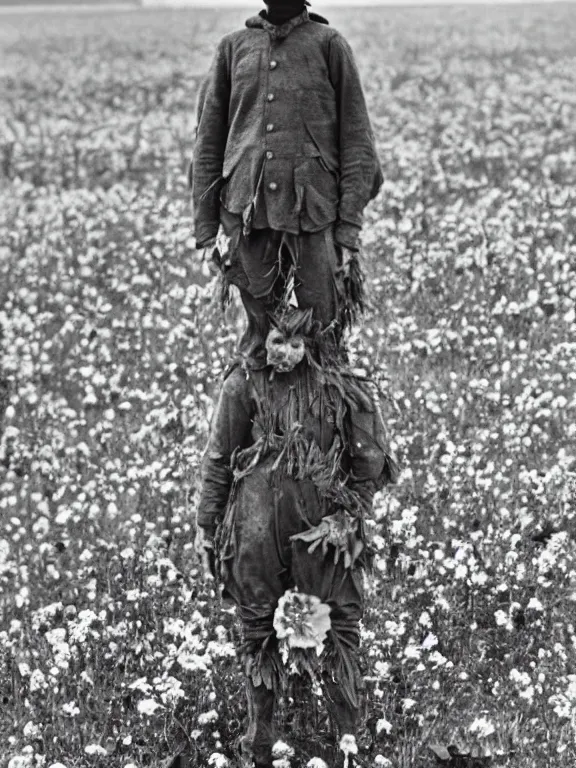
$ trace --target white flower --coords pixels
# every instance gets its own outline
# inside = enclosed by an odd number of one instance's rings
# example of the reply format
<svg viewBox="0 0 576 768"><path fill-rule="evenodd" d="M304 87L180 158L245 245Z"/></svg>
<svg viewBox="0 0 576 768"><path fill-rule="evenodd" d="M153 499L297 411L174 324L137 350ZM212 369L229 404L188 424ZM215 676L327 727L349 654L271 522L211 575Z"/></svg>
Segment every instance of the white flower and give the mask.
<svg viewBox="0 0 576 768"><path fill-rule="evenodd" d="M80 713L80 709L79 709L74 701L66 703L62 704L62 710L67 716L74 717Z"/></svg>
<svg viewBox="0 0 576 768"><path fill-rule="evenodd" d="M390 670L391 666L389 662L376 661L374 665L374 669L376 673L380 679L384 679L390 677Z"/></svg>
<svg viewBox="0 0 576 768"><path fill-rule="evenodd" d="M38 737L41 733L41 727L32 721L28 721L25 725L23 729L23 735L28 739L33 739Z"/></svg>
<svg viewBox="0 0 576 768"><path fill-rule="evenodd" d="M214 768L227 768L230 764L228 759L225 755L215 752L210 755L208 762L209 766L214 766Z"/></svg>
<svg viewBox="0 0 576 768"><path fill-rule="evenodd" d="M36 669L31 672L30 678L30 683L29 681L30 692L33 692L47 688L48 684L45 675L40 669Z"/></svg>
<svg viewBox="0 0 576 768"><path fill-rule="evenodd" d="M468 570L466 565L461 563L459 563L454 572L454 578L459 579L463 579L467 576Z"/></svg>
<svg viewBox="0 0 576 768"><path fill-rule="evenodd" d="M142 693L149 693L151 690L151 686L147 681L147 677L142 677L131 683L128 687L132 690L138 690Z"/></svg>
<svg viewBox="0 0 576 768"><path fill-rule="evenodd" d="M374 768L392 768L393 764L389 759L385 757L378 753L374 760Z"/></svg>
<svg viewBox="0 0 576 768"><path fill-rule="evenodd" d="M96 755L107 756L106 749L101 746L97 744L90 744L85 747L85 753L89 755Z"/></svg>
<svg viewBox="0 0 576 768"><path fill-rule="evenodd" d="M554 706L554 710L557 716L561 718L572 718L576 719L576 675L572 674L567 676L569 684L565 692L551 696L547 701Z"/></svg>
<svg viewBox="0 0 576 768"><path fill-rule="evenodd" d="M343 768L349 768L349 759L350 755L358 755L358 749L354 735L348 734L344 734L341 739L339 744L340 750L344 753L345 757Z"/></svg>
<svg viewBox="0 0 576 768"><path fill-rule="evenodd" d="M153 699L145 699L145 700L138 702L137 708L139 713L142 715L151 716L156 712L156 710L163 707L161 704Z"/></svg>
<svg viewBox="0 0 576 768"><path fill-rule="evenodd" d="M212 710L200 714L197 719L198 725L202 727L203 726L216 722L218 719L218 714L216 710Z"/></svg>
<svg viewBox="0 0 576 768"><path fill-rule="evenodd" d="M27 755L19 755L12 757L8 764L8 768L31 768L32 764L32 758Z"/></svg>
<svg viewBox="0 0 576 768"><path fill-rule="evenodd" d="M174 705L181 699L187 699L185 692L182 688L182 682L173 677L169 676L168 678L155 686L156 690L160 692L160 697L163 703L169 705Z"/></svg>
<svg viewBox="0 0 576 768"><path fill-rule="evenodd" d="M499 610L495 611L494 614L497 626L503 626L507 624L508 622L508 618L507 614L503 611L499 609Z"/></svg>
<svg viewBox="0 0 576 768"><path fill-rule="evenodd" d="M185 670L193 672L198 671L207 672L208 668L212 660L208 654L201 655L193 653L187 651L179 652L177 659L178 664Z"/></svg>
<svg viewBox="0 0 576 768"><path fill-rule="evenodd" d="M275 758L289 758L294 757L295 752L293 748L286 743L278 739L273 746L272 751L272 756Z"/></svg>
<svg viewBox="0 0 576 768"><path fill-rule="evenodd" d="M509 679L515 683L519 686L527 687L531 684L531 679L528 673L520 671L513 667L509 674Z"/></svg>
<svg viewBox="0 0 576 768"><path fill-rule="evenodd" d="M272 764L273 768L291 768L290 763L290 761L286 758L279 758L281 759L276 759L272 761Z"/></svg>
<svg viewBox="0 0 576 768"><path fill-rule="evenodd" d="M48 768L67 768L61 763L57 762L50 765Z"/></svg>
<svg viewBox="0 0 576 768"><path fill-rule="evenodd" d="M48 643L53 646L58 646L64 643L66 636L66 628L61 627L55 628L45 633L45 638Z"/></svg>
<svg viewBox="0 0 576 768"><path fill-rule="evenodd" d="M234 658L237 654L235 646L232 642L210 641L206 647L207 652L211 658Z"/></svg>
<svg viewBox="0 0 576 768"><path fill-rule="evenodd" d="M423 611L419 618L419 624L425 627L427 627L431 626L431 619L430 615L427 611Z"/></svg>
<svg viewBox="0 0 576 768"><path fill-rule="evenodd" d="M404 654L406 658L416 659L420 658L420 648L413 643L409 643L404 649Z"/></svg>
<svg viewBox="0 0 576 768"><path fill-rule="evenodd" d="M543 611L544 609L542 604L537 598L533 597L532 597L528 603L527 608L528 610Z"/></svg>
<svg viewBox="0 0 576 768"><path fill-rule="evenodd" d="M391 723L384 718L382 718L377 721L376 725L376 729L377 735L384 731L388 734L390 733L393 727Z"/></svg>
<svg viewBox="0 0 576 768"><path fill-rule="evenodd" d="M358 754L358 747L354 736L350 734L344 734L341 739L339 745L340 749L346 756Z"/></svg>
<svg viewBox="0 0 576 768"><path fill-rule="evenodd" d="M431 649L438 644L438 639L436 635L430 632L423 641L421 645L422 649L427 650Z"/></svg>
<svg viewBox="0 0 576 768"><path fill-rule="evenodd" d="M321 758L317 757L313 757L306 763L306 768L328 768L327 763Z"/></svg>
<svg viewBox="0 0 576 768"><path fill-rule="evenodd" d="M486 738L495 732L495 727L492 722L483 717L480 718L477 718L472 722L468 728L470 733L474 733L480 738Z"/></svg>
<svg viewBox="0 0 576 768"><path fill-rule="evenodd" d="M330 607L322 602L318 597L300 592L295 588L287 591L279 600L274 615L273 625L280 643L285 661L290 648L315 648L318 655L322 653L326 637L331 625L330 618Z"/></svg>

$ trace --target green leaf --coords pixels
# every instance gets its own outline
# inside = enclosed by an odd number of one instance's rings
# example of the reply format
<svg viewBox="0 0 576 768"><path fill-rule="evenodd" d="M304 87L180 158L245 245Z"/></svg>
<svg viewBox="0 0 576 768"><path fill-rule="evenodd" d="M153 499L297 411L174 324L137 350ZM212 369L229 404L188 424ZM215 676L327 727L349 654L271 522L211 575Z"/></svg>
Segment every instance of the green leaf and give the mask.
<svg viewBox="0 0 576 768"><path fill-rule="evenodd" d="M445 762L451 762L451 757L450 753L444 745L438 744L429 745L429 749L434 753L438 760Z"/></svg>

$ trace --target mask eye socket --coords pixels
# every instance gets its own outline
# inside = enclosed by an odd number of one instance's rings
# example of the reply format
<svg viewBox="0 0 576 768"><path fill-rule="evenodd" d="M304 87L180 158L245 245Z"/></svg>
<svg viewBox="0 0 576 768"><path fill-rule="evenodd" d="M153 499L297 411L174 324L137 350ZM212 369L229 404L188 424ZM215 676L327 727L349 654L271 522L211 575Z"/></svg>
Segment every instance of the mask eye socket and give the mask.
<svg viewBox="0 0 576 768"><path fill-rule="evenodd" d="M296 339L291 339L290 342L291 347L294 349L300 348L302 342L301 341L299 338L294 338Z"/></svg>

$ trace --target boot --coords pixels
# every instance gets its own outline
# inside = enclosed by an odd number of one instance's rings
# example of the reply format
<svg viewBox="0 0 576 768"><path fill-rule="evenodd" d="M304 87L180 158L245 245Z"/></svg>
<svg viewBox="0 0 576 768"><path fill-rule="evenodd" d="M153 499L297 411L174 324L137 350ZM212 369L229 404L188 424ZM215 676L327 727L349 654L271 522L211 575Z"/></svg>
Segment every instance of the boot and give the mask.
<svg viewBox="0 0 576 768"><path fill-rule="evenodd" d="M248 729L241 741L241 747L242 755L248 765L251 758L254 762L255 768L272 768L272 747L275 741L273 723L275 707L275 696L274 691L270 690L263 684L255 686L250 678L246 678L246 691L248 710Z"/></svg>

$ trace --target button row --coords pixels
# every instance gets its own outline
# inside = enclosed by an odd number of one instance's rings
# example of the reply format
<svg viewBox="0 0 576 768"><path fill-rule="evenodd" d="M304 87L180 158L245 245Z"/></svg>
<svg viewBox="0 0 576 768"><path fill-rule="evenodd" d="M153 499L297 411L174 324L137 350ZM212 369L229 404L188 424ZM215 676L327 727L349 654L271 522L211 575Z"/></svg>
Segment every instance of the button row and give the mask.
<svg viewBox="0 0 576 768"><path fill-rule="evenodd" d="M268 184L269 191L276 191L278 188L278 184L273 181ZM273 70L278 66L278 62L275 60L271 60L269 66L270 69ZM270 133L274 130L274 123L270 123L266 125L266 131ZM274 154L272 151L268 150L266 153L266 158L270 160L274 158ZM275 95L272 93L267 93L267 99L270 103L275 99Z"/></svg>

